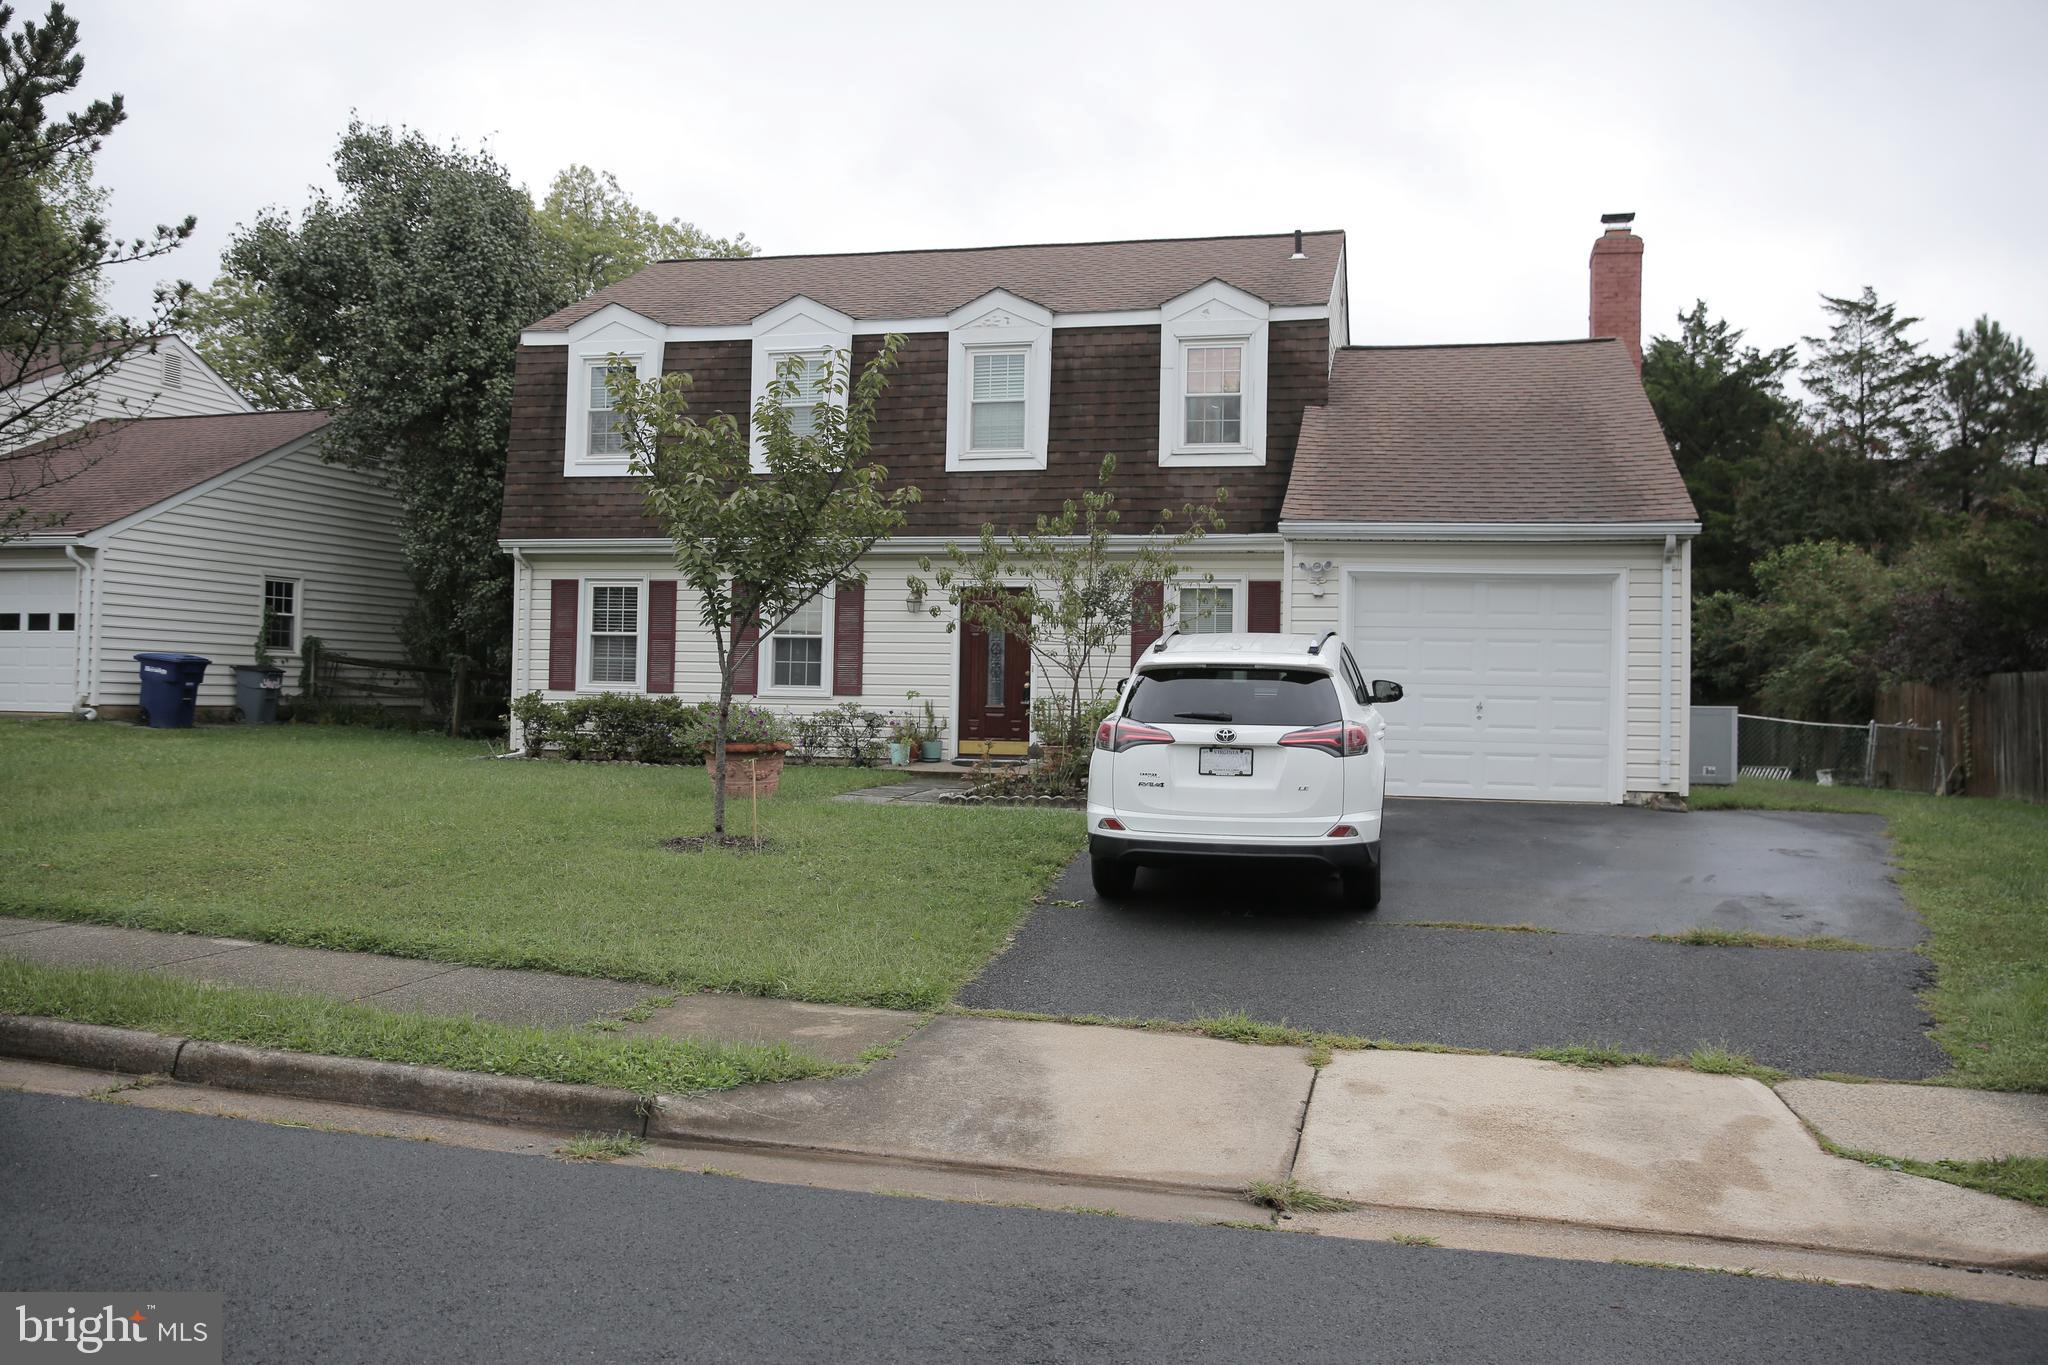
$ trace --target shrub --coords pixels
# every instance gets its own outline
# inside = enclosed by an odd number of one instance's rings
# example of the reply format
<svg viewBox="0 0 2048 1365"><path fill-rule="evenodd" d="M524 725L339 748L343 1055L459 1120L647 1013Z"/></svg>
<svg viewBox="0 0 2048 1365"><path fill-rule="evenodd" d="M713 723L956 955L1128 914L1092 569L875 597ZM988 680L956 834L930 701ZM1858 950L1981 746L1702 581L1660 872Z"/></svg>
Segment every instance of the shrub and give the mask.
<svg viewBox="0 0 2048 1365"><path fill-rule="evenodd" d="M549 702L537 691L523 695L512 703L512 714L522 727L526 753L537 757L553 745L569 760L694 763L704 751L697 735L708 730L704 712L711 703L687 703L674 698L611 694Z"/></svg>

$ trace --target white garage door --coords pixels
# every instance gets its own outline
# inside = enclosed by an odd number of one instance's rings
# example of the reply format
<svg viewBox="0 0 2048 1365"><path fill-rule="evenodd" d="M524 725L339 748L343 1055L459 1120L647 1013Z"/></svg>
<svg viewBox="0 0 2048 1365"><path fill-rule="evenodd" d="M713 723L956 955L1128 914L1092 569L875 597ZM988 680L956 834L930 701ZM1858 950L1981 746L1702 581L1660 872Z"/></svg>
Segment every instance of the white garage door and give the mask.
<svg viewBox="0 0 2048 1365"><path fill-rule="evenodd" d="M77 636L74 569L52 570L0 569L0 711L68 712L74 703Z"/></svg>
<svg viewBox="0 0 2048 1365"><path fill-rule="evenodd" d="M1602 802L1616 799L1613 753L1615 579L1602 575L1545 577L1363 572L1351 577L1349 638L1367 676L1396 680L1406 689L1403 701L1386 707L1389 795Z"/></svg>

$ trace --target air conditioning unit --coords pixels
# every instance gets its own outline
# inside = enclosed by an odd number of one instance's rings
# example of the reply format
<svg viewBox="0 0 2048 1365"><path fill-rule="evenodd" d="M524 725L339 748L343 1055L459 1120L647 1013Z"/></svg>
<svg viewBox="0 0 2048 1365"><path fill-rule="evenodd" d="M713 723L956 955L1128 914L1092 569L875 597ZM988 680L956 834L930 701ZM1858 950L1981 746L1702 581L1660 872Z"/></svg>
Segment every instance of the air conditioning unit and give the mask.
<svg viewBox="0 0 2048 1365"><path fill-rule="evenodd" d="M1689 771L1691 785L1734 785L1738 775L1738 708L1733 706L1695 706L1690 707Z"/></svg>

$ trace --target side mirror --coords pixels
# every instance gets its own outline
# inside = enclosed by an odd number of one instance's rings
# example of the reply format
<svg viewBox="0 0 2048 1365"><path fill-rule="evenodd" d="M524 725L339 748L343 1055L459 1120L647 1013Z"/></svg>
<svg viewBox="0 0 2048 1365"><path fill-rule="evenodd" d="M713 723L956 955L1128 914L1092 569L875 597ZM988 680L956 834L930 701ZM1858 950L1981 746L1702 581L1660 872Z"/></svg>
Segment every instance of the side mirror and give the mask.
<svg viewBox="0 0 2048 1365"><path fill-rule="evenodd" d="M1125 690L1128 682L1128 677L1123 678L1119 678L1116 683L1116 690L1118 694L1122 694Z"/></svg>
<svg viewBox="0 0 2048 1365"><path fill-rule="evenodd" d="M1399 683L1382 679L1376 679L1371 682L1371 701L1376 704L1389 704L1401 700L1405 692Z"/></svg>

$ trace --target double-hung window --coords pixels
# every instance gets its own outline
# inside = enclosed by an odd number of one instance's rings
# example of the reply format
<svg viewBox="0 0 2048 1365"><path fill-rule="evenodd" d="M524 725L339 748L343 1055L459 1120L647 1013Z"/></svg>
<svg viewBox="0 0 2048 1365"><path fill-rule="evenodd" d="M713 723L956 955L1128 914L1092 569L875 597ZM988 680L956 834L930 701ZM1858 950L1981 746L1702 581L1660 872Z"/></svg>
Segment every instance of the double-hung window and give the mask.
<svg viewBox="0 0 2048 1365"><path fill-rule="evenodd" d="M774 356L776 377L781 378L784 366L792 355L799 358L801 367L793 376L797 391L784 406L788 409L791 433L798 438L808 437L816 430L818 406L828 400L827 388L831 380L831 360L825 352L778 352Z"/></svg>
<svg viewBox="0 0 2048 1365"><path fill-rule="evenodd" d="M1181 632L1186 634L1231 633L1235 628L1235 589L1231 587L1189 586L1180 588L1178 618Z"/></svg>
<svg viewBox="0 0 2048 1365"><path fill-rule="evenodd" d="M298 635L298 585L295 580L266 578L263 589L263 633L265 648L290 652L296 650Z"/></svg>
<svg viewBox="0 0 2048 1365"><path fill-rule="evenodd" d="M599 458L618 457L625 455L624 434L612 402L610 377L615 367L606 361L600 360L589 364L588 371L587 445L586 455Z"/></svg>
<svg viewBox="0 0 2048 1365"><path fill-rule="evenodd" d="M587 681L592 686L604 688L636 688L641 682L643 629L642 590L640 585L595 583L589 586L589 628L587 634Z"/></svg>
<svg viewBox="0 0 2048 1365"><path fill-rule="evenodd" d="M1186 346L1184 354L1184 443L1189 446L1243 446L1243 391L1244 345L1195 343Z"/></svg>
<svg viewBox="0 0 2048 1365"><path fill-rule="evenodd" d="M826 600L821 594L798 609L773 632L770 650L770 687L776 690L822 690L825 685L825 640L827 628Z"/></svg>
<svg viewBox="0 0 2048 1365"><path fill-rule="evenodd" d="M972 376L968 450L973 453L1018 452L1025 450L1028 352L1021 350L978 350L971 352Z"/></svg>

